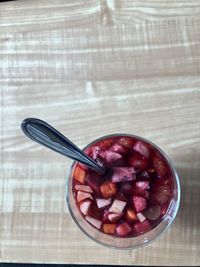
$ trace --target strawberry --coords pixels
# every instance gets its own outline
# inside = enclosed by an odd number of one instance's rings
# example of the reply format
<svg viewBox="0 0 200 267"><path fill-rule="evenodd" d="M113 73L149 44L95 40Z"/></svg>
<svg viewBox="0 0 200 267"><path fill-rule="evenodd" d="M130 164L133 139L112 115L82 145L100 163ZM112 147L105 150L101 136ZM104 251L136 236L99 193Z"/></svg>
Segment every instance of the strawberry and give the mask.
<svg viewBox="0 0 200 267"><path fill-rule="evenodd" d="M85 218L88 222L98 229L100 229L102 224L102 221L96 219L92 217L87 215Z"/></svg>
<svg viewBox="0 0 200 267"><path fill-rule="evenodd" d="M97 207L100 208L104 207L110 204L111 202L111 198L107 199L102 199L98 198L96 199Z"/></svg>
<svg viewBox="0 0 200 267"><path fill-rule="evenodd" d="M122 154L125 154L127 152L127 148L126 148L123 146L117 143L115 143L111 148L112 151Z"/></svg>
<svg viewBox="0 0 200 267"><path fill-rule="evenodd" d="M141 156L136 155L129 158L129 164L133 167L134 167L136 171L142 171L148 168L149 166L149 161L146 159L141 157Z"/></svg>
<svg viewBox="0 0 200 267"><path fill-rule="evenodd" d="M116 199L115 199L110 208L109 207L109 212L118 213L122 213L126 205L126 202Z"/></svg>
<svg viewBox="0 0 200 267"><path fill-rule="evenodd" d="M82 191L90 193L93 193L93 191L91 187L90 186L82 185L77 185L79 184L75 185L75 189L78 191Z"/></svg>
<svg viewBox="0 0 200 267"><path fill-rule="evenodd" d="M151 228L151 226L148 220L145 220L145 221L141 223L142 222L136 222L133 227L133 228L136 232L138 234L142 234L150 230Z"/></svg>
<svg viewBox="0 0 200 267"><path fill-rule="evenodd" d="M165 163L162 159L158 157L154 157L153 160L153 165L156 171L159 178L164 178L167 173L167 171L168 171Z"/></svg>
<svg viewBox="0 0 200 267"><path fill-rule="evenodd" d="M127 209L126 211L126 215L125 216L128 222L130 222L130 223L138 220L138 219L134 210L132 209Z"/></svg>
<svg viewBox="0 0 200 267"><path fill-rule="evenodd" d="M87 200L80 203L80 208L81 212L85 215L87 215L89 210L92 203L92 201L91 200Z"/></svg>
<svg viewBox="0 0 200 267"><path fill-rule="evenodd" d="M114 234L115 232L116 224L103 224L103 232L107 234Z"/></svg>
<svg viewBox="0 0 200 267"><path fill-rule="evenodd" d="M135 173L135 169L132 167L114 167L113 169L112 182L116 183L128 181L132 181L136 179Z"/></svg>
<svg viewBox="0 0 200 267"><path fill-rule="evenodd" d="M146 199L140 196L133 196L132 199L133 207L135 208L136 212L140 212L146 209L147 207L147 203Z"/></svg>
<svg viewBox="0 0 200 267"><path fill-rule="evenodd" d="M77 166L74 173L74 178L78 181L83 184L85 180L86 176L86 171L81 168L78 166Z"/></svg>
<svg viewBox="0 0 200 267"><path fill-rule="evenodd" d="M115 184L111 182L108 181L106 182L102 185L101 184L100 190L104 198L108 198L116 194L117 190L117 188Z"/></svg>
<svg viewBox="0 0 200 267"><path fill-rule="evenodd" d="M147 144L141 141L137 141L134 146L133 148L136 152L140 153L143 157L148 158L149 158L150 154L150 146Z"/></svg>
<svg viewBox="0 0 200 267"><path fill-rule="evenodd" d="M77 196L77 201L79 202L85 199L92 199L93 201L93 198L91 194L86 192L78 191Z"/></svg>
<svg viewBox="0 0 200 267"><path fill-rule="evenodd" d="M126 222L124 222L122 223L118 225L117 224L116 231L119 237L120 236L127 236L130 232L131 234L132 229L130 225Z"/></svg>

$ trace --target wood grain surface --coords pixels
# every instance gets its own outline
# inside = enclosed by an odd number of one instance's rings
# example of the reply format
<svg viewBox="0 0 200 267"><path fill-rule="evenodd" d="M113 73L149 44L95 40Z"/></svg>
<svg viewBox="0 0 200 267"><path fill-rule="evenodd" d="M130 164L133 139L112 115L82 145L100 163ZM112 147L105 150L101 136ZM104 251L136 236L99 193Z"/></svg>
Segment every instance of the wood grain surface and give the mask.
<svg viewBox="0 0 200 267"><path fill-rule="evenodd" d="M0 121L1 136L0 149L0 261L7 262L79 263L96 264L161 265L200 265L200 181L199 177L200 163L200 1L91 1L55 1L39 0L19 1L0 3L0 88L1 92ZM172 159L180 176L182 191L180 211L173 225L161 238L150 245L137 250L122 251L105 248L88 239L78 228L69 215L65 200L65 192L66 176L72 161L43 148L27 139L21 132L20 123L25 117L36 117L46 120L61 131L79 146L83 147L95 138L107 134L120 132L137 134L149 139L165 150Z"/></svg>

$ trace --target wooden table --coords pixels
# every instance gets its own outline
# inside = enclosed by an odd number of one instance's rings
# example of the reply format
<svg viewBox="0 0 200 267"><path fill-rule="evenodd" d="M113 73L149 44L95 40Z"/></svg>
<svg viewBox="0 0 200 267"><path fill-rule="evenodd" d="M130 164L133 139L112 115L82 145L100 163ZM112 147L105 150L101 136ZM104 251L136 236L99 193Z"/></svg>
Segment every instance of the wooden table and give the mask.
<svg viewBox="0 0 200 267"><path fill-rule="evenodd" d="M0 2L0 52L1 128L0 203L0 261L7 262L80 263L101 264L160 265L200 265L200 181L199 177L200 165L200 1L173 0L163 1L144 0L144 1L97 0L80 1L21 0L13 2ZM66 173L70 166L71 161L45 149L27 139L21 132L20 123L25 117L39 117L49 122L65 134L78 145L82 147L97 137L107 134L119 132L132 133L143 136L153 141L166 151L174 162L180 176L182 190L181 207L174 224L160 239L148 246L137 250L121 251L105 248L89 240L77 227L69 215L65 200Z"/></svg>

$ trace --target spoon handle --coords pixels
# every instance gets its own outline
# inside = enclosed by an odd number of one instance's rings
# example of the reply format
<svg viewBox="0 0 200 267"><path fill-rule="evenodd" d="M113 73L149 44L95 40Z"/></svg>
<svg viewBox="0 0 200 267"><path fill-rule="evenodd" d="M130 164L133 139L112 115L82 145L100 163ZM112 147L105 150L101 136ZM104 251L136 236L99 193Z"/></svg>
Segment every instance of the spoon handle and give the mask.
<svg viewBox="0 0 200 267"><path fill-rule="evenodd" d="M47 123L39 119L33 118L28 118L22 121L21 127L26 136L27 136L34 141L43 145L57 152L82 163L93 169L97 172L101 174L105 173L105 169L99 165L93 160L87 156L87 155L68 139L58 131L51 126Z"/></svg>

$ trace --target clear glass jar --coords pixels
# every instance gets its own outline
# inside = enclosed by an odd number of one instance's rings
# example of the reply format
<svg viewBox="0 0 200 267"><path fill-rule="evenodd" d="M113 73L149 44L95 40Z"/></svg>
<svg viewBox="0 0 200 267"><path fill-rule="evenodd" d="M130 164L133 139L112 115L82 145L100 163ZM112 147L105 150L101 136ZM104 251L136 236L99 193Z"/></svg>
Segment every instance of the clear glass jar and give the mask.
<svg viewBox="0 0 200 267"><path fill-rule="evenodd" d="M119 136L124 137L131 137L148 143L160 152L163 156L171 169L174 186L173 189L173 197L167 210L161 222L156 226L148 232L138 236L134 237L117 237L105 234L101 232L88 223L82 216L78 208L73 194L72 187L73 175L76 164L76 161L72 164L69 175L67 177L66 197L69 210L72 217L75 222L84 233L93 240L102 245L114 248L121 249L131 249L139 247L146 245L150 243L161 235L171 225L175 218L178 211L179 206L180 202L180 185L178 176L176 171L170 159L161 149L151 142L141 137L135 135L123 134L115 134L111 135L104 136L95 140L86 146L83 150L85 150L92 145L100 141L107 140L105 139Z"/></svg>

